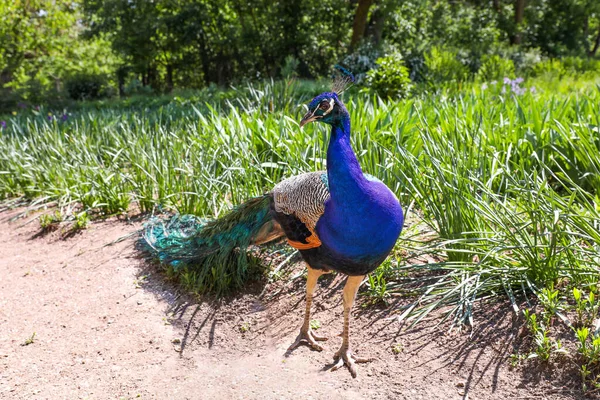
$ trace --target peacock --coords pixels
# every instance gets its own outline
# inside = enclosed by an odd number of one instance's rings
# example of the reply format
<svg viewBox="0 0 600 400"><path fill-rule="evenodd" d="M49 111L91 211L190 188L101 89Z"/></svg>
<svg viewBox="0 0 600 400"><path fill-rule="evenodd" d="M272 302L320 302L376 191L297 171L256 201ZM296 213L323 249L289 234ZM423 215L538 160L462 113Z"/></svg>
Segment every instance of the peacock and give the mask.
<svg viewBox="0 0 600 400"><path fill-rule="evenodd" d="M309 323L313 295L318 278L332 271L348 275L343 291L343 320L342 345L334 355L335 364L330 370L334 371L346 364L354 378L357 374L355 364L371 361L353 354L349 340L350 312L363 277L378 267L391 252L402 230L404 218L402 208L395 194L381 181L363 172L351 145L351 129L350 116L340 97L346 79L338 80L332 91L319 94L308 105L308 110L299 123L300 127L312 122L327 123L331 128L327 153L326 171L306 173L288 178L276 185L270 192L241 204L224 217L210 221L202 221L190 216L175 216L167 221L154 220L146 226L140 242L144 248L164 262L178 268L184 266L206 275L230 271L229 276L241 276L232 272L244 271L247 265L246 250L249 245L261 245L285 236L289 245L298 250L307 265L306 304L303 322L296 340L289 348L289 353L303 343L320 352L323 348L318 342L328 340L312 331Z"/></svg>

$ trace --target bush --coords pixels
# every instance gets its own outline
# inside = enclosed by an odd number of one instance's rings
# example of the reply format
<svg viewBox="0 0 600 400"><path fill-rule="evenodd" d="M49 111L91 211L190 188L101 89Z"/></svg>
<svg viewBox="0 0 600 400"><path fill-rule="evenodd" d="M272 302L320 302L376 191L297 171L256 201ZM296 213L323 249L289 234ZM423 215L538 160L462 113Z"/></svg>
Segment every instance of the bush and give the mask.
<svg viewBox="0 0 600 400"><path fill-rule="evenodd" d="M408 96L412 86L408 70L405 66L401 56L396 54L377 59L376 62L377 67L368 72L366 78L366 83L369 88L374 91L380 96L384 98L404 98Z"/></svg>
<svg viewBox="0 0 600 400"><path fill-rule="evenodd" d="M426 82L431 86L437 87L440 83L447 82L463 82L467 80L469 76L469 68L459 61L455 52L441 49L437 47L433 47L429 52L425 54L425 69L426 67L425 78Z"/></svg>
<svg viewBox="0 0 600 400"><path fill-rule="evenodd" d="M541 53L539 49L529 49L525 51L518 49L519 48L510 47L505 56L509 58L513 61L515 68L519 73L519 75L525 76L529 76L533 75L533 71L535 66L542 61L542 57Z"/></svg>
<svg viewBox="0 0 600 400"><path fill-rule="evenodd" d="M600 60L590 58L570 57L563 57L561 61L566 71L571 74L595 74L600 73Z"/></svg>
<svg viewBox="0 0 600 400"><path fill-rule="evenodd" d="M74 100L93 100L108 97L112 94L109 88L108 81L105 75L80 73L71 77L66 81L65 86L67 92L70 98Z"/></svg>
<svg viewBox="0 0 600 400"><path fill-rule="evenodd" d="M137 79L132 79L124 88L124 92L126 96L139 95L152 95L153 91L152 87L148 86L144 86L142 82Z"/></svg>
<svg viewBox="0 0 600 400"><path fill-rule="evenodd" d="M476 76L482 81L488 81L499 80L505 77L512 78L515 76L515 69L513 61L502 57L498 55L486 55L481 58L482 64Z"/></svg>
<svg viewBox="0 0 600 400"><path fill-rule="evenodd" d="M341 60L340 64L345 66L348 70L352 72L355 77L357 83L362 83L366 76L367 72L376 67L376 62L382 52L370 42L367 41L362 43L354 52L348 55Z"/></svg>
<svg viewBox="0 0 600 400"><path fill-rule="evenodd" d="M288 55L285 59L283 67L281 69L281 74L284 78L288 79L297 77L298 75L299 60L292 55Z"/></svg>
<svg viewBox="0 0 600 400"><path fill-rule="evenodd" d="M544 77L550 79L561 79L567 74L567 70L561 61L557 59L547 59L540 62L533 67L532 74L535 77Z"/></svg>

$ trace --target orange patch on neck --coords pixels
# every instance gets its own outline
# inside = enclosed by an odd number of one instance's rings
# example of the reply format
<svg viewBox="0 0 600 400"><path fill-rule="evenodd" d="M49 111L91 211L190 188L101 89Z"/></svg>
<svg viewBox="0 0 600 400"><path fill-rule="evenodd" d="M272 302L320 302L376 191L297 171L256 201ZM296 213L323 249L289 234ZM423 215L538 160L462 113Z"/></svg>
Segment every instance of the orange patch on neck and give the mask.
<svg viewBox="0 0 600 400"><path fill-rule="evenodd" d="M288 243L293 247L299 250L306 250L319 247L321 246L321 242L315 233L313 232L311 236L310 236L306 239L307 243L304 243L288 239Z"/></svg>

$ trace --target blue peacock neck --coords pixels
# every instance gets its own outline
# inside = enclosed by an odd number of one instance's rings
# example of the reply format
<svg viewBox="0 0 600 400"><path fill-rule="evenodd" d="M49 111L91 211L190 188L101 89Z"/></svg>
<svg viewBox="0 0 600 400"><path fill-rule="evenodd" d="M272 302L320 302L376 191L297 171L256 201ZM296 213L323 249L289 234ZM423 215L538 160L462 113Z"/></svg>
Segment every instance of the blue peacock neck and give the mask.
<svg viewBox="0 0 600 400"><path fill-rule="evenodd" d="M332 200L336 203L340 202L347 203L347 200L355 199L359 200L364 194L366 180L359 163L350 143L350 119L348 115L344 115L336 124L332 125L331 133L327 153L327 168L329 185L329 189Z"/></svg>
<svg viewBox="0 0 600 400"><path fill-rule="evenodd" d="M370 267L379 265L393 247L401 229L403 221L401 207L393 193L382 183L365 177L350 143L350 118L343 108L332 125L327 154L327 169L330 198L325 205L325 210L316 227L316 231L325 249L332 254L337 254L338 260L349 259L356 260ZM355 274L362 273L356 269Z"/></svg>

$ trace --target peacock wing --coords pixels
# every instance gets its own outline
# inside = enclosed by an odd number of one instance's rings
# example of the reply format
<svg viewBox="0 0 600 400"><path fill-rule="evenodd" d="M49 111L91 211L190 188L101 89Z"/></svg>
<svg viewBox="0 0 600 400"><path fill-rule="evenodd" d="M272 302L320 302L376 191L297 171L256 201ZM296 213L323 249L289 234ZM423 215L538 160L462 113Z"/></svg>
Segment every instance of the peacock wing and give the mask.
<svg viewBox="0 0 600 400"><path fill-rule="evenodd" d="M285 233L291 246L300 250L305 250L318 247L322 244L315 231L317 222L325 210L325 202L330 197L326 172L320 172L306 173L289 178L276 185L272 192L274 203L275 218Z"/></svg>

